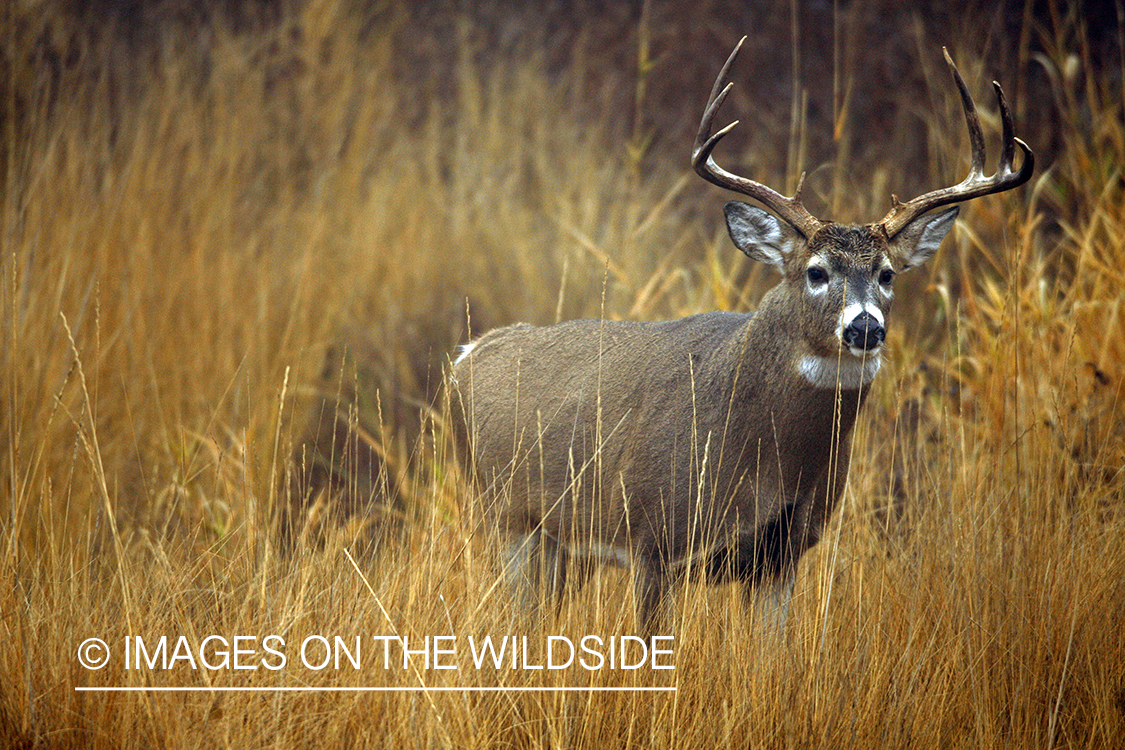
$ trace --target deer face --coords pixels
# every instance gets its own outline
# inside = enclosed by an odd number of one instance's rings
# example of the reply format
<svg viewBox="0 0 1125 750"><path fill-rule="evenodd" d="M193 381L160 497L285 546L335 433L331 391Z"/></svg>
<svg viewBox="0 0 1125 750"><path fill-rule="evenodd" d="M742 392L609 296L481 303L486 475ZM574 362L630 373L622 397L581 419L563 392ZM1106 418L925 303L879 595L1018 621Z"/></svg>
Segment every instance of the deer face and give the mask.
<svg viewBox="0 0 1125 750"><path fill-rule="evenodd" d="M880 225L852 226L824 222L808 239L798 230L765 211L741 202L731 202L724 207L728 226L734 244L751 258L776 266L784 276L783 284L796 329L800 331L805 354L833 361L849 358L877 362L885 337L887 320L894 297L893 284L896 274L921 264L934 254L956 218L957 208L917 218L889 239Z"/></svg>
<svg viewBox="0 0 1125 750"><path fill-rule="evenodd" d="M803 335L811 351L820 356L834 356L841 354L863 358L878 354L885 337L885 324L893 298L894 269L889 256L886 240L868 228L828 224L816 234L801 253L791 253L785 267L786 283L800 302Z"/></svg>

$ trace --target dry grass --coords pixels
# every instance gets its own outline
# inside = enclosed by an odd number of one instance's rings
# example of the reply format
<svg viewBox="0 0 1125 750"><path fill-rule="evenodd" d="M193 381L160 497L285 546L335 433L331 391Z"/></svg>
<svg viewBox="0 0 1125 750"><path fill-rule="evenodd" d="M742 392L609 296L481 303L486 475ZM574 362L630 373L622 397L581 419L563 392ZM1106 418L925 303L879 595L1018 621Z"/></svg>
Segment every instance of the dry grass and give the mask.
<svg viewBox="0 0 1125 750"><path fill-rule="evenodd" d="M233 31L221 20L163 21L153 39L106 27L88 34L51 3L14 3L6 13L5 185L0 266L0 482L0 744L23 747L412 746L479 747L1115 747L1125 736L1125 404L1125 120L1120 39L1096 37L1075 3L1026 13L1009 41L984 9L951 41L920 17L905 15L880 71L902 44L923 62L911 87L890 93L885 138L870 148L859 42L881 5L860 3L840 19L837 84L819 104L837 133L831 154L816 142L817 113L731 100L747 128L743 163L779 185L800 165L811 166L814 197L846 220L882 215L891 184L899 194L961 176L963 147L954 95L930 52L949 42L984 109L995 57L1018 77L1020 132L1040 154L1038 174L1023 192L973 201L940 256L901 290L890 342L892 356L860 422L846 499L826 538L801 565L787 647L779 654L760 649L733 588L687 587L672 671L472 669L466 638L509 633L515 620L441 430L440 375L453 345L494 324L599 315L645 319L751 305L770 279L734 254L720 230L718 196L685 169L690 132L710 76L740 30L691 24L657 3L641 18L575 20L567 45L544 46L526 17L476 19L443 11L426 23L399 7L361 12L324 0L281 11L276 21ZM100 672L82 669L75 652L92 635L119 649L126 636L271 635L283 635L291 661L283 670L125 670L119 654ZM310 635L456 635L461 670L383 669L381 663L314 672L295 663L297 644ZM518 630L539 645L548 635L629 634L633 628L627 577L611 570L566 601L559 617ZM82 693L75 686L397 686L428 689L410 693ZM298 522L337 501L368 511L282 551L277 526L290 506ZM470 693L429 689L468 686L676 686L676 693ZM750 48L741 77L776 50ZM296 476L323 482L306 506ZM867 166L851 174L830 164L850 157ZM375 549L351 562L374 526ZM792 23L761 10L761 24Z"/></svg>

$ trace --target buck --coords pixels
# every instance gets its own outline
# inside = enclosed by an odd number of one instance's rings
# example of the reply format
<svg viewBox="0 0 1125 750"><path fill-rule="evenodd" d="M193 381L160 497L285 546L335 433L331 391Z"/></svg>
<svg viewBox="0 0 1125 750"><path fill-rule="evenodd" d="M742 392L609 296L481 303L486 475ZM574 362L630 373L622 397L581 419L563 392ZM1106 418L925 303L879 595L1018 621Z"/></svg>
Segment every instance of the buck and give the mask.
<svg viewBox="0 0 1125 750"><path fill-rule="evenodd" d="M792 198L719 167L711 153L737 121L712 134L714 120L733 84L726 82L743 41L739 42L721 69L705 109L692 154L693 169L707 181L760 202L768 211L740 202L727 202L724 212L732 243L750 258L776 267L782 276L753 313L712 312L665 322L570 321L543 327L519 324L495 330L464 346L451 371L457 443L470 460L485 518L503 535L507 545L507 569L533 596L541 586L554 597L576 571L575 564L601 561L632 568L635 599L642 628L652 630L671 583L693 570L710 582L740 581L750 605L759 586L770 612L784 623L799 558L817 542L847 479L852 428L880 366L896 276L931 259L953 225L959 207L929 214L935 208L1018 187L1033 171L1033 151L1013 134L1012 119L1000 86L994 82L1002 124L1002 148L996 173L984 175L985 147L974 102L947 51L944 55L961 96L969 133L972 166L963 182L902 202L893 196L890 212L877 224L847 225L817 219L801 204L802 175ZM1022 165L1013 172L1015 145L1022 151Z"/></svg>

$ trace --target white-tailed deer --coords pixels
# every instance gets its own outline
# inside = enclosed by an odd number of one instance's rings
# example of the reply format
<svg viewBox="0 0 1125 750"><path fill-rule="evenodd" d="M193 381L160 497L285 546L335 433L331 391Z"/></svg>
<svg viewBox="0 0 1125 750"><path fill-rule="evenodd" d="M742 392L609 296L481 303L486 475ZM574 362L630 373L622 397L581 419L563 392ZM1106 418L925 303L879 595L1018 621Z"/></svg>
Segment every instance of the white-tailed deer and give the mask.
<svg viewBox="0 0 1125 750"><path fill-rule="evenodd" d="M944 54L962 99L971 142L971 168L964 182L902 202L893 197L890 212L878 223L852 227L816 218L801 204L801 182L792 198L720 168L711 154L735 122L712 134L714 119L732 85L726 82L741 41L721 69L705 109L692 155L693 168L706 180L759 201L769 212L740 202L726 203L725 216L732 242L751 258L777 267L783 277L752 314L713 312L665 322L570 321L543 327L520 324L492 331L464 347L452 370L454 422L460 446L472 465L486 517L511 544L508 569L529 584L556 594L576 561L595 559L632 567L639 620L650 629L670 580L694 569L712 581L741 580L745 590L764 583L782 614L787 608L797 561L818 539L847 481L852 428L879 366L896 275L931 258L952 226L959 208L928 214L934 208L1020 186L1033 173L1033 152L1013 134L1011 116L999 84L995 84L1003 129L1000 162L995 175L984 176L984 140L972 98L948 54ZM1016 145L1024 153L1019 171L1011 169Z"/></svg>

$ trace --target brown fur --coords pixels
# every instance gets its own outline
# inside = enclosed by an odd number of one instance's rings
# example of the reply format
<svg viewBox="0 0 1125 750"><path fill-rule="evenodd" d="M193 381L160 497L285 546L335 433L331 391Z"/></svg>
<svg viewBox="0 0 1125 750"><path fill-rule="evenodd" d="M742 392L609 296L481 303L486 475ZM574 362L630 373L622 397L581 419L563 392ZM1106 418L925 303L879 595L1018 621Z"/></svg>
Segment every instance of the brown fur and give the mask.
<svg viewBox="0 0 1125 750"><path fill-rule="evenodd" d="M889 252L887 241L868 228L828 225L809 244L797 235L789 235L782 282L765 295L756 314L713 312L667 322L571 321L545 327L518 324L486 333L453 368L455 419L460 445L474 467L486 516L510 537L551 545L559 559L550 562L564 569L569 554L610 548L627 552L635 569L642 620L651 621L668 577L694 560L712 579L781 582L792 576L798 558L817 541L846 481L851 431L868 388L818 388L798 374L798 360L806 354L831 355L845 364L855 355L841 348L835 325L845 297L871 287ZM839 286L822 295L809 294L804 276L812 253L828 260Z"/></svg>

